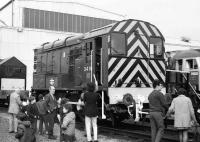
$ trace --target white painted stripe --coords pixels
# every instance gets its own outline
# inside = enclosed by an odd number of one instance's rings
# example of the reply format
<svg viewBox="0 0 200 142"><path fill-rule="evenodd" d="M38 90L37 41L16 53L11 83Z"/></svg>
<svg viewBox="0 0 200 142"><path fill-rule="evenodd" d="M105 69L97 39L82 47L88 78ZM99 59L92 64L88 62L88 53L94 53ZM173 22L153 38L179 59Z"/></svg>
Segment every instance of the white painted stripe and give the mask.
<svg viewBox="0 0 200 142"><path fill-rule="evenodd" d="M145 60L141 60L144 65L148 71L151 76L152 76L154 80L158 78L156 76L150 67ZM149 80L149 82L150 82L150 81Z"/></svg>
<svg viewBox="0 0 200 142"><path fill-rule="evenodd" d="M154 26L150 25L150 26L155 34L155 35L160 37L161 36L158 31Z"/></svg>
<svg viewBox="0 0 200 142"><path fill-rule="evenodd" d="M142 43L140 41L141 45L141 48L145 55L147 55L148 58L148 50L144 47ZM141 37L145 39L143 40L147 39L145 38L146 37L142 35L144 35L142 31L138 28L137 30L138 30L140 34L141 32ZM146 40L146 41L147 41L148 40Z"/></svg>
<svg viewBox="0 0 200 142"><path fill-rule="evenodd" d="M160 69L157 65L154 60L149 61L151 62L155 69L158 73L162 79L164 82L165 80L165 76L161 71Z"/></svg>
<svg viewBox="0 0 200 142"><path fill-rule="evenodd" d="M126 58L124 58L119 61L119 62L112 71L109 75L108 77L108 81L110 81L113 77L115 74L123 64L125 62Z"/></svg>
<svg viewBox="0 0 200 142"><path fill-rule="evenodd" d="M120 23L114 30L114 31L118 31L124 26L127 21L124 21Z"/></svg>
<svg viewBox="0 0 200 142"><path fill-rule="evenodd" d="M143 23L145 22L140 22L141 25L147 34L148 36L152 36L151 32L149 30L145 24Z"/></svg>
<svg viewBox="0 0 200 142"><path fill-rule="evenodd" d="M108 68L112 67L111 66L117 58L111 58L108 63Z"/></svg>
<svg viewBox="0 0 200 142"><path fill-rule="evenodd" d="M164 62L159 60L159 62L163 69L165 70L166 67L165 66Z"/></svg>
<svg viewBox="0 0 200 142"><path fill-rule="evenodd" d="M146 49L140 41L141 40L137 40L133 45L128 51L127 57L128 56L130 56L133 51L137 48L138 45L142 51L146 54L148 53L147 49Z"/></svg>
<svg viewBox="0 0 200 142"><path fill-rule="evenodd" d="M129 45L131 41L135 38L135 34L133 33L128 37L127 44L128 45Z"/></svg>
<svg viewBox="0 0 200 142"><path fill-rule="evenodd" d="M139 70L140 72L144 73L141 75L145 75L144 71L143 70L139 64L133 69L133 70L126 80L125 79L125 83L121 86L124 87L126 87L127 83L129 83L131 80ZM146 78L146 77L145 76L145 78ZM133 84L133 86L134 86L134 85Z"/></svg>
<svg viewBox="0 0 200 142"><path fill-rule="evenodd" d="M126 33L128 33L135 25L137 21L132 21L129 25L124 31Z"/></svg>
<svg viewBox="0 0 200 142"><path fill-rule="evenodd" d="M116 80L121 79L124 77L124 76L128 71L134 63L136 60L137 59L132 59L123 70L117 78Z"/></svg>
<svg viewBox="0 0 200 142"><path fill-rule="evenodd" d="M136 76L135 75L138 70L138 64L132 71L125 81L124 81L126 84L123 84L122 87L126 87L126 86L128 82L129 84L130 80L134 77L132 76Z"/></svg>
<svg viewBox="0 0 200 142"><path fill-rule="evenodd" d="M142 74L146 81L147 83L148 79L147 81L147 76L143 69L142 69L140 65L137 65L140 67L139 70L141 74ZM144 84L144 83L140 77L139 78L142 84ZM134 87L136 85L132 84L131 87Z"/></svg>
<svg viewBox="0 0 200 142"><path fill-rule="evenodd" d="M141 36L141 37L146 44L148 48L148 41L146 37L147 36Z"/></svg>
<svg viewBox="0 0 200 142"><path fill-rule="evenodd" d="M141 37L145 43L147 47L148 48L149 48L148 41L146 37L145 36L141 36ZM146 49L146 53L145 53L148 58L149 56L149 50L148 52L149 49L144 48Z"/></svg>
<svg viewBox="0 0 200 142"><path fill-rule="evenodd" d="M128 51L127 55L129 58L130 55L135 49L139 44L140 41L138 39L131 47Z"/></svg>

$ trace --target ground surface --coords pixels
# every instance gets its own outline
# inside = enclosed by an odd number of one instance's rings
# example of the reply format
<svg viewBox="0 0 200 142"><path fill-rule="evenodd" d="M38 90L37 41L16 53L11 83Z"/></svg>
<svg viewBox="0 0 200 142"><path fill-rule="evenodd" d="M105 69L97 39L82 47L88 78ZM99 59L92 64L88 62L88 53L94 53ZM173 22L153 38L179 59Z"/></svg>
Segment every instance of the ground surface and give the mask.
<svg viewBox="0 0 200 142"><path fill-rule="evenodd" d="M15 135L13 134L8 133L8 123L9 115L4 111L2 112L0 112L0 142L19 142L15 139ZM99 142L131 142L131 140L115 138L112 136L107 136L99 134L98 137ZM85 142L87 141L85 135L84 137L85 133L86 132L76 129L75 133L76 135L76 142ZM36 136L37 142L59 142L59 139L55 140L51 140L47 139L47 135L40 135L36 134ZM59 126L56 124L54 128L54 134L59 137Z"/></svg>

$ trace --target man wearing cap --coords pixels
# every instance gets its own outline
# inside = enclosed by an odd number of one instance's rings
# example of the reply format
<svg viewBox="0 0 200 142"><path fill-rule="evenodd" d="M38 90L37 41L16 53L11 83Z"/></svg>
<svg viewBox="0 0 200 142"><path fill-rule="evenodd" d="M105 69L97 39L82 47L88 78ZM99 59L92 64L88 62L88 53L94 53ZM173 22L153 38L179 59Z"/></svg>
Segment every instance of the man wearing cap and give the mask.
<svg viewBox="0 0 200 142"><path fill-rule="evenodd" d="M49 92L50 93L46 94L45 99L45 103L48 113L48 121L47 119L48 127L48 139L56 139L56 138L53 134L54 123L54 119L57 113L56 114L57 105L57 101L54 95L55 93L55 88L54 86L50 86L49 88Z"/></svg>
<svg viewBox="0 0 200 142"><path fill-rule="evenodd" d="M168 106L164 96L161 90L163 87L162 83L158 79L154 80L153 85L154 90L151 92L148 98L149 102L150 110L150 116L151 132L152 142L160 142L164 133L164 119L165 113L168 108Z"/></svg>

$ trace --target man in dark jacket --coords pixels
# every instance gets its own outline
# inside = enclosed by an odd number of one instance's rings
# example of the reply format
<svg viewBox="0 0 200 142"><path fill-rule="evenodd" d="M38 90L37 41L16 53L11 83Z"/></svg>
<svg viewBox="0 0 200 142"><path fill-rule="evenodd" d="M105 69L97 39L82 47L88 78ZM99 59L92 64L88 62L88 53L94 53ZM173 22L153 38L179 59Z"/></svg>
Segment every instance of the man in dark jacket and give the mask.
<svg viewBox="0 0 200 142"><path fill-rule="evenodd" d="M153 87L154 89L150 94L148 98L150 107L150 118L151 130L152 142L160 142L162 137L164 133L164 119L165 113L168 108L168 106L164 96L161 91L161 90L163 87L163 86L159 80L155 80L153 83Z"/></svg>
<svg viewBox="0 0 200 142"><path fill-rule="evenodd" d="M57 101L54 95L55 93L55 88L54 86L50 86L49 88L49 92L50 93L46 94L45 99L45 104L47 109L48 115L48 120L47 118L48 124L48 139L56 139L56 138L53 134L54 122L54 118L55 118L57 114L56 109L57 111Z"/></svg>
<svg viewBox="0 0 200 142"><path fill-rule="evenodd" d="M45 125L45 131L46 129L45 133L48 129L47 120L47 109L45 103L45 101L42 94L41 93L38 97L39 101L38 99L38 103L37 101L36 104L39 114L39 121L40 119L39 124L39 134L41 134L42 136L43 132L43 122Z"/></svg>
<svg viewBox="0 0 200 142"><path fill-rule="evenodd" d="M31 129L32 127L35 133L37 130L37 119L39 114L38 111L36 104L36 100L34 96L30 96L29 99L30 103L27 107L27 114L31 123Z"/></svg>

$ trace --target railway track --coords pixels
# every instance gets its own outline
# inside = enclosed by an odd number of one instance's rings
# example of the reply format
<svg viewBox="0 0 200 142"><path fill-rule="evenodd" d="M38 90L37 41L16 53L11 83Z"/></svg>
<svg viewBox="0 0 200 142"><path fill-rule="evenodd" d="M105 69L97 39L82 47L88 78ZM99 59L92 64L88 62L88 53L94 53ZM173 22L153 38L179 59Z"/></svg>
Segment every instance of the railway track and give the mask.
<svg viewBox="0 0 200 142"><path fill-rule="evenodd" d="M104 135L111 136L115 137L119 139L129 139L133 140L137 142L150 142L151 140L151 133L150 126L146 125L138 124L136 124L120 123L117 127L113 128L111 123L112 122L103 120L104 121L98 121L98 133ZM175 129L171 128L166 128L165 131L165 133L163 137L162 142L179 142L178 132ZM189 133L189 142L193 142L193 134L191 133ZM78 123L79 127L80 126L82 125L82 129L84 129L84 124Z"/></svg>

